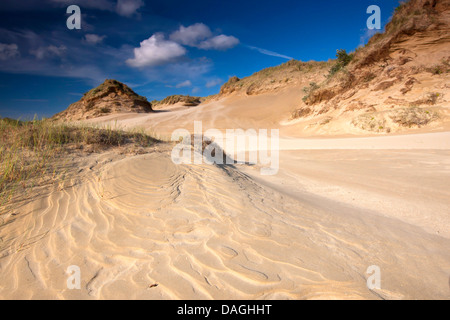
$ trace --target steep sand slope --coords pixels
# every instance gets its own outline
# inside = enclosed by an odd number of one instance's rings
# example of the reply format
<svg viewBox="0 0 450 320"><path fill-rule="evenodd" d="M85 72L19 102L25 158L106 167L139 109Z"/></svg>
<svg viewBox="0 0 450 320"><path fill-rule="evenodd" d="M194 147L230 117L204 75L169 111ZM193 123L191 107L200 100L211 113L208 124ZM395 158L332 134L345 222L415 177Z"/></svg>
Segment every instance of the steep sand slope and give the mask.
<svg viewBox="0 0 450 320"><path fill-rule="evenodd" d="M386 26L384 32L374 35L366 46L359 48L349 56L343 52L338 53L338 61L327 79L321 83L310 84L305 96L294 116L300 122L304 122L304 130L312 129L310 121L318 116L327 115L326 126L322 129L331 133L344 130L348 132L377 133L406 132L412 127L437 126L443 118L448 117L450 70L450 0L411 0L403 3L397 8L391 20ZM321 127L320 121L312 127Z"/></svg>

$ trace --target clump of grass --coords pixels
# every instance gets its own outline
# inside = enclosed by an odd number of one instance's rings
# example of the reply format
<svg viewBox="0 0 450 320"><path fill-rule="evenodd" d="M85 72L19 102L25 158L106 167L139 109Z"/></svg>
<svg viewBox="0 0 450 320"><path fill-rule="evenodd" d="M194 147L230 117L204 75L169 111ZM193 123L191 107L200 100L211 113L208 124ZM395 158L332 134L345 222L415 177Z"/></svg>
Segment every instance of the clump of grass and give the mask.
<svg viewBox="0 0 450 320"><path fill-rule="evenodd" d="M444 72L442 68L440 67L442 66L436 66L431 69L431 73L434 75L439 75L443 73Z"/></svg>
<svg viewBox="0 0 450 320"><path fill-rule="evenodd" d="M169 96L162 100L154 103L155 106L160 105L172 105L177 103L181 103L185 106L197 106L202 103L201 98L202 97L194 97L187 95L171 95L173 96Z"/></svg>
<svg viewBox="0 0 450 320"><path fill-rule="evenodd" d="M35 120L26 122L0 118L0 208L6 205L18 191L23 192L37 184L39 179L46 178L57 183L58 178L66 173L62 162L67 161L67 155L75 149L81 149L87 146L92 146L92 150L102 151L114 147L131 144L142 147L149 147L158 141L143 132L135 132L129 133L109 128L103 129L88 127L80 127L57 123L46 120Z"/></svg>
<svg viewBox="0 0 450 320"><path fill-rule="evenodd" d="M410 103L411 108L412 107L415 107L419 105L436 105L440 100L443 96L443 94L438 92L430 92L423 98Z"/></svg>
<svg viewBox="0 0 450 320"><path fill-rule="evenodd" d="M108 95L112 92L122 92L133 98L138 101L148 102L147 98L144 97L137 94L130 88L124 84L120 82L115 80L107 79L104 83L84 94L84 96L89 99L99 99L104 97Z"/></svg>
<svg viewBox="0 0 450 320"><path fill-rule="evenodd" d="M298 109L292 112L291 117L292 120L308 116L312 113L312 110L309 108L300 108L302 109Z"/></svg>
<svg viewBox="0 0 450 320"><path fill-rule="evenodd" d="M389 133L391 129L390 128L386 128L386 120L382 117L378 117L373 114L364 114L357 117L352 121L352 125L363 130L372 132L381 133L385 132Z"/></svg>
<svg viewBox="0 0 450 320"><path fill-rule="evenodd" d="M439 75L443 74L448 73L450 72L450 64L449 60L450 59L446 60L445 59L441 61L443 62L432 67L426 70L434 75Z"/></svg>

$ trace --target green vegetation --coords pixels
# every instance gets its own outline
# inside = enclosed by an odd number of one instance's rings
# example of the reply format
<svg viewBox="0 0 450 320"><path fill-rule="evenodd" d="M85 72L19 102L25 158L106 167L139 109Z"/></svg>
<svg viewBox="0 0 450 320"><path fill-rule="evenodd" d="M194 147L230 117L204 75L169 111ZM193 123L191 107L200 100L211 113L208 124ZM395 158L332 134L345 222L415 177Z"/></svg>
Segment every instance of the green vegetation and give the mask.
<svg viewBox="0 0 450 320"><path fill-rule="evenodd" d="M356 127L365 131L373 132L378 133L390 133L391 129L390 128L386 128L386 121L383 116L378 116L376 117L372 114L363 114L353 119L352 124Z"/></svg>
<svg viewBox="0 0 450 320"><path fill-rule="evenodd" d="M187 95L188 96L182 95L171 95L173 96L169 96L164 99L160 101L155 101L151 103L155 106L162 105L172 105L177 103L181 103L185 106L197 106L202 103L201 98L202 97L194 97Z"/></svg>
<svg viewBox="0 0 450 320"><path fill-rule="evenodd" d="M421 105L436 105L443 96L443 94L442 93L434 92L429 92L424 98L411 102L410 105L411 107L415 107Z"/></svg>
<svg viewBox="0 0 450 320"><path fill-rule="evenodd" d="M450 72L450 59L448 58L447 60L443 59L441 63L432 67L426 70L429 72L433 74L434 75L439 75L443 74L448 73Z"/></svg>
<svg viewBox="0 0 450 320"><path fill-rule="evenodd" d="M420 127L428 124L439 119L439 113L431 111L416 107L411 108L406 108L398 110L392 112L390 116L393 122L399 125L399 126L411 128L412 127Z"/></svg>
<svg viewBox="0 0 450 320"><path fill-rule="evenodd" d="M353 60L354 56L354 54L348 54L345 49L340 49L342 50L337 50L337 52L336 56L337 60L336 62L331 68L329 72L329 76L331 77L344 68Z"/></svg>
<svg viewBox="0 0 450 320"><path fill-rule="evenodd" d="M342 65L344 67L348 65L351 62L353 58L353 54L348 55L345 49L341 49L343 50L337 50L337 55L336 55L338 63Z"/></svg>
<svg viewBox="0 0 450 320"><path fill-rule="evenodd" d="M291 113L291 120L305 117L310 115L313 111L312 112L311 108L301 108L296 110Z"/></svg>
<svg viewBox="0 0 450 320"><path fill-rule="evenodd" d="M90 100L96 99L100 99L108 95L113 92L120 92L124 93L132 98L137 101L148 102L147 98L139 95L126 85L118 81L114 80L110 80L106 79L104 83L84 94L84 97Z"/></svg>
<svg viewBox="0 0 450 320"><path fill-rule="evenodd" d="M438 75L439 75L443 73L444 72L442 68L440 66L436 66L434 67L433 67L431 71L433 73L431 74Z"/></svg>
<svg viewBox="0 0 450 320"><path fill-rule="evenodd" d="M67 173L69 155L74 152L84 152L85 148L90 146L92 151L99 151L114 147L130 144L142 147L149 147L158 141L142 132L125 132L109 128L104 129L89 127L80 127L56 123L46 120L35 120L26 122L0 118L0 209L4 206L18 193L22 193L33 187L43 183L50 184L59 183Z"/></svg>
<svg viewBox="0 0 450 320"><path fill-rule="evenodd" d="M304 81L304 75L309 73L321 75L332 66L333 61L323 61L319 62L315 61L304 62L293 59L280 65L264 69L249 76L242 79L235 77L230 78L228 82L221 87L220 95L229 94L236 91L244 91L249 95L251 95L266 92L274 89L272 85L277 83L282 84L300 82ZM277 86L276 89L280 88L282 86Z"/></svg>
<svg viewBox="0 0 450 320"><path fill-rule="evenodd" d="M302 72L306 72L306 73L321 69L329 63L327 62L318 62L314 61L304 62L297 60L293 59L280 65L272 67L266 68L260 71L253 74L252 77L261 76L266 78L271 77L277 78L279 74L285 74L291 71ZM235 78L233 82L237 82Z"/></svg>
<svg viewBox="0 0 450 320"><path fill-rule="evenodd" d="M309 86L310 87L304 87L303 90L303 92L307 95L302 98L303 102L306 102L312 93L320 88L315 82L311 82Z"/></svg>

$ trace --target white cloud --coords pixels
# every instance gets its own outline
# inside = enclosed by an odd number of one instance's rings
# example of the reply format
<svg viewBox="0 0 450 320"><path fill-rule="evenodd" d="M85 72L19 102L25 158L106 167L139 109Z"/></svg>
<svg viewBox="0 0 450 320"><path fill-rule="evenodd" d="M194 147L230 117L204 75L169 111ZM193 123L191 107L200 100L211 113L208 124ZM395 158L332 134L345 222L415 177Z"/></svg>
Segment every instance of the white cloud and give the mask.
<svg viewBox="0 0 450 320"><path fill-rule="evenodd" d="M192 93L195 94L199 93L201 90L202 89L198 87L194 87L192 90Z"/></svg>
<svg viewBox="0 0 450 320"><path fill-rule="evenodd" d="M209 27L202 23L197 23L187 27L181 26L178 30L174 32L170 35L170 39L175 42L179 43L186 46L196 47L200 49L207 50L225 50L230 49L234 47L239 44L239 40L235 36L220 35L214 36Z"/></svg>
<svg viewBox="0 0 450 320"><path fill-rule="evenodd" d="M186 49L177 43L169 40L165 40L164 35L159 33L140 43L140 47L134 49L134 58L126 61L129 66L136 67L156 66L165 64L173 61L180 57L184 56L186 53Z"/></svg>
<svg viewBox="0 0 450 320"><path fill-rule="evenodd" d="M50 45L46 47L39 47L38 49L32 50L29 52L33 55L38 59L41 60L45 58L61 57L65 55L67 49L68 48L63 45L57 47L53 45Z"/></svg>
<svg viewBox="0 0 450 320"><path fill-rule="evenodd" d="M187 27L181 26L178 30L174 32L170 35L170 39L181 44L191 46L197 46L199 42L208 38L212 37L212 33L209 27L202 23L198 23Z"/></svg>
<svg viewBox="0 0 450 320"><path fill-rule="evenodd" d="M0 43L0 60L9 60L9 59L18 57L20 55L17 44L6 44Z"/></svg>
<svg viewBox="0 0 450 320"><path fill-rule="evenodd" d="M79 46L80 39L69 35L65 32L60 33L56 31L48 33L43 33L39 35L29 30L22 30L18 29L11 31L6 29L0 28L0 33L9 45L2 46L0 43L0 72L57 77L64 77L82 79L88 80L90 84L96 84L108 77L119 63L118 61L124 61L124 58L104 59L99 61L104 54L105 50L98 51L94 48L89 46ZM7 61L1 59L9 57ZM102 72L105 68L108 72Z"/></svg>
<svg viewBox="0 0 450 320"><path fill-rule="evenodd" d="M118 0L116 8L116 12L120 15L127 17L130 17L138 13L137 11L146 4L141 0Z"/></svg>
<svg viewBox="0 0 450 320"><path fill-rule="evenodd" d="M213 79L207 82L205 86L208 88L210 88L220 85L225 82L221 79L217 78L218 79Z"/></svg>
<svg viewBox="0 0 450 320"><path fill-rule="evenodd" d="M177 88L191 87L192 86L192 82L190 80L186 80L186 81L180 83L175 86Z"/></svg>
<svg viewBox="0 0 450 320"><path fill-rule="evenodd" d="M96 34L86 34L85 37L85 41L90 44L98 44L102 42L106 37L106 35L101 36Z"/></svg>
<svg viewBox="0 0 450 320"><path fill-rule="evenodd" d="M200 49L209 50L213 49L216 50L225 50L230 49L234 47L238 44L239 44L239 40L235 37L233 36L219 35L201 42L198 46Z"/></svg>
<svg viewBox="0 0 450 320"><path fill-rule="evenodd" d="M103 72L98 66L93 64L89 65L80 65L55 63L42 59L37 64L35 58L23 57L25 58L11 60L0 64L0 71L9 73L57 77L63 77L89 80L90 85L97 85L103 81L108 77L108 74Z"/></svg>
<svg viewBox="0 0 450 320"><path fill-rule="evenodd" d="M261 53L262 54L277 57L289 60L292 60L293 58L288 56L271 51L264 49L252 46L246 46L250 49L255 50Z"/></svg>
<svg viewBox="0 0 450 320"><path fill-rule="evenodd" d="M165 68L164 73L173 81L173 79L177 79L177 81L182 81L187 78L190 79L199 79L203 77L203 76L211 71L213 64L211 61L205 58L201 58L196 60L179 63L170 64Z"/></svg>

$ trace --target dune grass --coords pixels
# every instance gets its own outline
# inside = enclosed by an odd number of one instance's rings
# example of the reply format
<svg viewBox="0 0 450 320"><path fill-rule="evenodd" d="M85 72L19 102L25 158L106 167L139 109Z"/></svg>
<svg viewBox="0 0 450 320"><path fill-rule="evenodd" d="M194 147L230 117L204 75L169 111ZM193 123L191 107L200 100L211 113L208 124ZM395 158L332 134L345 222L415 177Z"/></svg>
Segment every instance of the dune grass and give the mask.
<svg viewBox="0 0 450 320"><path fill-rule="evenodd" d="M110 148L124 146L130 144L141 147L148 147L159 141L141 131L130 132L109 128L96 128L85 126L79 126L57 123L47 120L20 121L9 119L0 119L0 210L10 203L14 196L19 193L23 193L39 184L44 178L49 183L57 183L65 176L69 159L68 155L74 152L84 152L89 145L91 152L100 152Z"/></svg>

